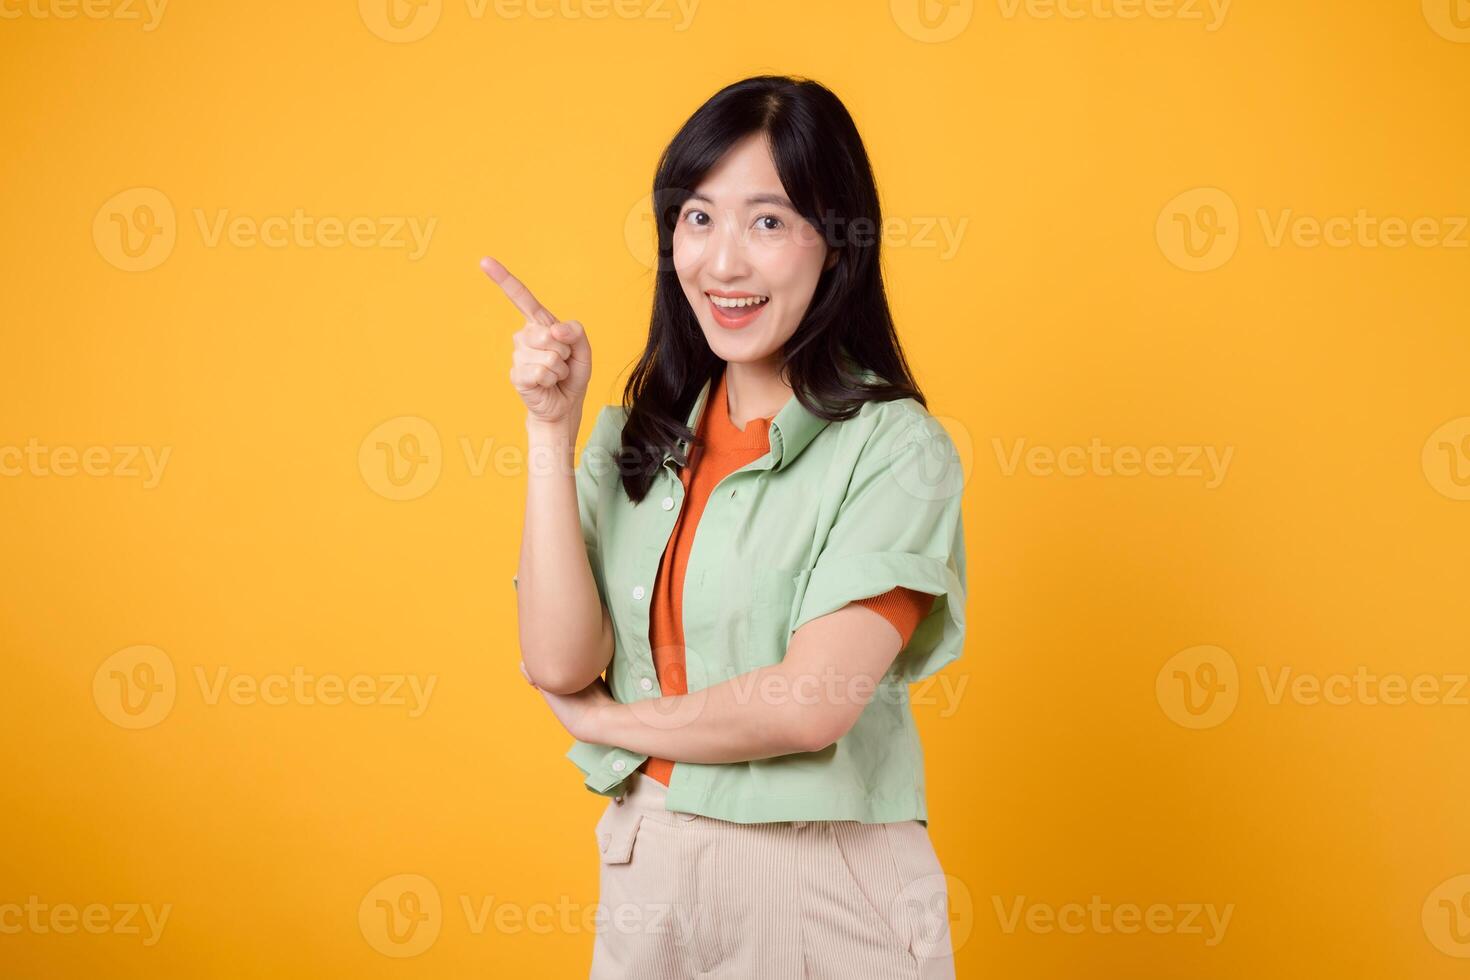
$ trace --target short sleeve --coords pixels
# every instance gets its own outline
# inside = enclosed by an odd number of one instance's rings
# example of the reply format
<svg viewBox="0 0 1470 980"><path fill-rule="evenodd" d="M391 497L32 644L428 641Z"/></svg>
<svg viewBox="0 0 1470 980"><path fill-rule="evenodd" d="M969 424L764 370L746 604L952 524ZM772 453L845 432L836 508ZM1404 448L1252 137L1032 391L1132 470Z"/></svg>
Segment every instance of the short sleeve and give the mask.
<svg viewBox="0 0 1470 980"><path fill-rule="evenodd" d="M601 602L606 606L607 596L599 543L598 514L604 494L619 477L616 461L622 438L622 414L619 406L607 405L600 410L585 447L579 455L574 473L580 525L589 562ZM512 576L513 588L518 588L518 576Z"/></svg>
<svg viewBox="0 0 1470 980"><path fill-rule="evenodd" d="M933 596L900 586L874 597L856 600L852 603L873 610L890 622L899 634L904 645L908 643L915 629L932 607Z"/></svg>
<svg viewBox="0 0 1470 980"><path fill-rule="evenodd" d="M903 587L935 597L891 669L910 684L934 673L961 656L965 632L966 571L962 514L963 468L953 442L941 424L926 413L891 405L860 450L845 494L805 584L794 628L853 602Z"/></svg>

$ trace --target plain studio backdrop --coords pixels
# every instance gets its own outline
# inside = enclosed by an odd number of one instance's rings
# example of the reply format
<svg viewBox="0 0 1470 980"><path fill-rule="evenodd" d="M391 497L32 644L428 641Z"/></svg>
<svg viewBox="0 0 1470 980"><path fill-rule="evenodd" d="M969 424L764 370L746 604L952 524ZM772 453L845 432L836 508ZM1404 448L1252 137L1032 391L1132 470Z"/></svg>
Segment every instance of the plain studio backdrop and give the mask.
<svg viewBox="0 0 1470 980"><path fill-rule="evenodd" d="M0 739L0 974L20 978L585 976L596 909L596 797L562 755L570 740L519 674L513 586L526 475L524 411L506 379L517 316L476 263L501 257L557 315L586 324L597 361L588 406L614 403L646 333L652 285L649 190L658 153L690 112L725 83L768 70L822 80L850 106L872 156L884 205L883 257L899 332L924 392L963 455L970 596L965 657L912 694L927 756L931 833L950 880L949 924L962 978L1462 977L1470 950L1466 595L1470 593L1470 352L1465 289L1470 262L1470 10L1452 0L828 2L599 0L221 4L8 0L0 9L0 269Z"/></svg>

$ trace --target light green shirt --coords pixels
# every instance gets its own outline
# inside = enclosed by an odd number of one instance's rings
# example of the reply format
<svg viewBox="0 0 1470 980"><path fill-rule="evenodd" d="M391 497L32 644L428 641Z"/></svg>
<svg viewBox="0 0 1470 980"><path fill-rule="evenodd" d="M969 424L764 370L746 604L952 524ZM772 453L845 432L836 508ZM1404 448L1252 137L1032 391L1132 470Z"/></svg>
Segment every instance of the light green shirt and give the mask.
<svg viewBox="0 0 1470 980"><path fill-rule="evenodd" d="M927 821L922 749L910 707L908 687L960 657L964 642L966 573L961 508L964 473L953 443L943 427L914 399L866 403L853 419L830 423L810 413L793 395L770 423L770 452L725 477L708 497L688 559L682 605L688 691L696 691L782 661L792 631L851 602L904 586L937 597L847 735L821 751L724 764L675 763L667 793L667 808L742 823L794 820ZM593 576L614 625L616 650L607 676L613 698L625 703L662 696L649 641L650 603L663 554L684 503L684 488L671 452L664 455L646 499L634 506L622 489L616 462L626 410L609 404L601 409L575 473L580 519ZM618 747L576 742L567 753L596 794L615 796L647 756ZM813 696L853 696L846 677L784 691L744 687L747 697L784 697L807 704ZM686 421L695 430L712 386L706 382Z"/></svg>

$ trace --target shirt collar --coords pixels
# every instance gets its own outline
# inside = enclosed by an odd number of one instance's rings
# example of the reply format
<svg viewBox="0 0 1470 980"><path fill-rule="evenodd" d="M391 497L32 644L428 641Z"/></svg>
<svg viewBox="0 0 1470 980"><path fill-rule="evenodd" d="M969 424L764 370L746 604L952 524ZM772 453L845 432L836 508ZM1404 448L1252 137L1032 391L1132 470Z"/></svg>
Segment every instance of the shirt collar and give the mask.
<svg viewBox="0 0 1470 980"><path fill-rule="evenodd" d="M760 468L779 469L791 463L828 424L828 420L814 414L803 405L793 392L787 402L771 421L769 433L770 449L769 456L760 464ZM713 386L712 380L706 379L686 419L686 425L693 431L698 431L698 424L706 405ZM866 380L876 380L878 376L869 370L861 370L861 376ZM682 440L678 446L682 453L688 446ZM672 452L665 452L665 463L672 459Z"/></svg>

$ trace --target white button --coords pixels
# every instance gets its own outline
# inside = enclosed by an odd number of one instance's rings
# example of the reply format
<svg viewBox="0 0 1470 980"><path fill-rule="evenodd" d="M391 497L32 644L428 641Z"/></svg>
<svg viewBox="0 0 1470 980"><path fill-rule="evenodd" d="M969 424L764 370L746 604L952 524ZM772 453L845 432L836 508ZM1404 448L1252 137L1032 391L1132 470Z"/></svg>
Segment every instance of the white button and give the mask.
<svg viewBox="0 0 1470 980"><path fill-rule="evenodd" d="M622 772L626 767L626 763L620 759L614 761L612 764L612 769L616 772Z"/></svg>
<svg viewBox="0 0 1470 980"><path fill-rule="evenodd" d="M667 511L672 509L674 505L674 499L670 496L666 496L661 503L662 508Z"/></svg>
<svg viewBox="0 0 1470 980"><path fill-rule="evenodd" d="M652 680L648 678L643 678L640 683L641 688L645 691L651 690L653 686Z"/></svg>
<svg viewBox="0 0 1470 980"><path fill-rule="evenodd" d="M646 593L644 587L640 586L635 586L632 591L632 595L635 600L641 600Z"/></svg>

